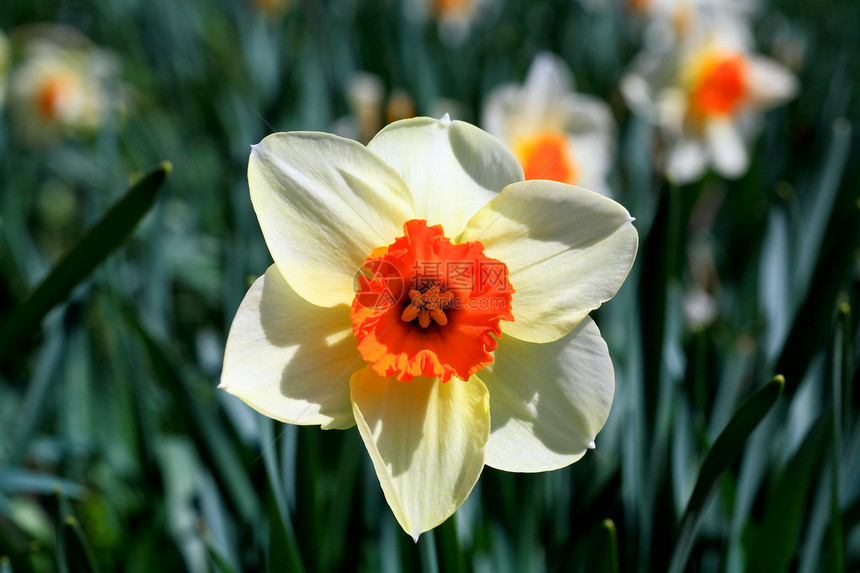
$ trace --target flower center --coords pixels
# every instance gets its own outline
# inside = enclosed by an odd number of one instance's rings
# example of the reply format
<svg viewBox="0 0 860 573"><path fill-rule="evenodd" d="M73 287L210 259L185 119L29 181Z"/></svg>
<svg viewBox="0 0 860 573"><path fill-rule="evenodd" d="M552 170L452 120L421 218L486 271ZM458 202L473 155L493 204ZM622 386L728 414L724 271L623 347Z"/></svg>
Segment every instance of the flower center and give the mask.
<svg viewBox="0 0 860 573"><path fill-rule="evenodd" d="M410 289L409 296L411 300L410 304L406 307L401 315L401 319L406 322L410 322L417 317L422 328L427 328L430 324L431 318L440 326L445 326L447 323L447 318L444 312L444 308L450 304L454 296L452 292L440 293L439 286L434 286L424 292L414 289Z"/></svg>
<svg viewBox="0 0 860 573"><path fill-rule="evenodd" d="M693 64L691 72L692 78L692 88L690 92L690 99L693 112L700 116L723 116L733 114L740 106L746 94L746 79L747 69L746 62L742 54L730 53L714 53L710 52L702 55Z"/></svg>
<svg viewBox="0 0 860 573"><path fill-rule="evenodd" d="M350 315L360 354L382 376L409 382L414 376L437 377L444 383L454 376L464 381L493 360L492 353L501 335L500 320L512 321L511 296L515 289L509 283L505 263L485 256L483 245L478 241L455 244L445 236L441 225L429 226L422 220L410 220L404 224L404 235L389 245L374 249L356 276L356 294L350 309Z"/></svg>
<svg viewBox="0 0 860 573"><path fill-rule="evenodd" d="M45 79L40 88L37 94L36 101L36 108L43 117L48 120L54 120L59 116L61 108L65 101L70 97L70 93L76 89L76 80L74 76L68 73L57 73Z"/></svg>
<svg viewBox="0 0 860 573"><path fill-rule="evenodd" d="M574 185L578 177L578 171L571 157L569 140L564 134L548 131L539 133L525 140L516 146L515 154L523 167L525 180L540 179L552 180Z"/></svg>

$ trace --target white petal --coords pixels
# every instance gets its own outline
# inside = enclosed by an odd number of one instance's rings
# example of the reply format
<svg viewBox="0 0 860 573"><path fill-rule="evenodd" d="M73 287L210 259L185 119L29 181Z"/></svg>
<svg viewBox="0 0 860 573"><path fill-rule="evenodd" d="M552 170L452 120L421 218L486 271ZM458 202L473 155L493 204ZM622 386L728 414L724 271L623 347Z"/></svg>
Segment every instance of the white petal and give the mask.
<svg viewBox="0 0 860 573"><path fill-rule="evenodd" d="M572 89L573 81L567 65L561 58L551 53L543 52L538 54L532 62L522 91L522 99L523 111L526 117L534 121L539 121L547 115L563 95Z"/></svg>
<svg viewBox="0 0 860 573"><path fill-rule="evenodd" d="M799 86L797 79L787 68L768 58L757 56L751 56L749 60L749 71L748 76L749 88L749 98L752 104L756 107L765 109L779 105L791 99L796 95Z"/></svg>
<svg viewBox="0 0 860 573"><path fill-rule="evenodd" d="M402 233L402 224L413 216L410 193L396 172L358 143L333 135L321 133L293 132L272 134L252 148L248 171L251 198L272 257L294 290L305 299L323 307L350 303L354 295L353 276L374 248L389 244Z"/></svg>
<svg viewBox="0 0 860 573"><path fill-rule="evenodd" d="M499 141L478 128L460 121L445 121L428 118L414 118L393 123L381 130L367 146L370 150L396 169L406 182L414 198L416 218L426 219L430 225L441 224L447 236L455 237L462 231L470 217L508 184L523 179L522 169L510 151Z"/></svg>
<svg viewBox="0 0 860 573"><path fill-rule="evenodd" d="M485 96L482 117L482 126L487 132L503 141L510 141L518 130L519 116L520 87L514 84L505 84L495 88Z"/></svg>
<svg viewBox="0 0 860 573"><path fill-rule="evenodd" d="M586 317L574 331L558 341L547 344L528 343L509 337L502 337L493 362L478 373L490 392L491 433L487 444L486 465L505 471L532 472L553 470L569 465L582 457L587 449L593 448L594 439L607 420L614 395L614 373L607 347L591 317Z"/></svg>
<svg viewBox="0 0 860 573"><path fill-rule="evenodd" d="M436 526L452 515L468 496L481 473L484 463L484 448L489 434L490 422L487 388L478 380L461 381L454 378L443 384L436 379L415 378L410 382L400 382L393 378L381 378L369 366L353 375L351 382L353 409L358 428L370 455L387 501L402 528L416 540L421 533Z"/></svg>
<svg viewBox="0 0 860 573"><path fill-rule="evenodd" d="M264 415L289 423L305 425L320 425L324 428L348 428L354 424L349 391L349 377L365 365L357 351L347 307L324 308L313 305L294 292L273 264L250 288L238 310L231 327L227 342L220 388L237 396Z"/></svg>
<svg viewBox="0 0 860 573"><path fill-rule="evenodd" d="M735 178L739 177L745 173L748 167L748 156L745 145L737 128L729 121L711 121L706 128L706 135L715 170L724 177Z"/></svg>
<svg viewBox="0 0 860 573"><path fill-rule="evenodd" d="M702 176L707 168L707 153L701 141L697 139L687 138L680 138L670 147L667 154L665 171L668 178L679 185L691 182Z"/></svg>
<svg viewBox="0 0 860 573"><path fill-rule="evenodd" d="M528 181L511 185L472 218L463 236L463 241L481 241L487 255L507 264L510 281L515 290L512 301L514 322L502 322L502 332L530 342L551 342L567 334L590 312L614 296L630 270L638 247L638 234L627 211L615 201L585 189L550 181Z"/></svg>

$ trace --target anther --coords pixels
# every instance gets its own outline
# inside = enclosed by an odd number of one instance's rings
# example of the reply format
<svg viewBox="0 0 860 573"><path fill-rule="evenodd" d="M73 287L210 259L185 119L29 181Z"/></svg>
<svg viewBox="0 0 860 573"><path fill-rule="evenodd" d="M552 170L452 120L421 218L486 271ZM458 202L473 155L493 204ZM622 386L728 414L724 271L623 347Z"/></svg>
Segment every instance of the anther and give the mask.
<svg viewBox="0 0 860 573"><path fill-rule="evenodd" d="M401 315L401 319L406 322L410 322L417 317L419 324L422 328L428 328L431 322L431 319L441 326L445 326L448 321L443 309L451 303L454 296L451 292L441 293L438 286L434 286L423 292L416 289L409 289L410 304L403 311Z"/></svg>

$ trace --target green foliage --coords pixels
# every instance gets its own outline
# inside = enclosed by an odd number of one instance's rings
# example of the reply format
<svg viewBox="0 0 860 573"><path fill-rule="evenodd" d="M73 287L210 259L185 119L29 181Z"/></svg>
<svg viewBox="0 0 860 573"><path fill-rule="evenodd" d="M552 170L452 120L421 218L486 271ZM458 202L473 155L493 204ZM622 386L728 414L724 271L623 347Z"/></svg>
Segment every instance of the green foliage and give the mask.
<svg viewBox="0 0 860 573"><path fill-rule="evenodd" d="M2 0L0 28L12 41L14 58L25 25L49 21L73 27L117 57L122 109L90 135L70 134L47 146L30 148L17 138L9 105L0 115L0 571L410 571L474 573L493 571L847 571L860 569L860 421L858 305L860 294L860 195L858 67L860 4L851 0L765 2L754 19L758 50L796 62L801 89L796 100L767 114L746 175L732 182L710 174L697 183L673 187L652 165L662 146L653 129L626 109L617 82L642 44L643 26L620 2L506 1L474 24L462 46L442 42L435 22L416 22L403 1L292 1L282 13L263 14L251 0L115 0L109 2ZM227 330L251 279L271 263L249 199L246 176L249 147L274 130L333 130L351 111L346 89L353 73L367 70L380 76L386 95L403 88L420 114L435 114L440 98L458 101L459 117L479 123L485 95L502 82L521 82L535 53L552 50L571 64L579 90L607 100L618 124L618 149L610 182L617 198L636 217L642 248L630 277L618 295L595 314L616 366L616 403L595 450L570 467L548 474L509 474L486 468L473 494L455 516L414 543L394 521L357 432L287 426L260 416L217 388ZM713 321L696 321L685 309L696 288L705 288L717 305ZM129 175L143 172L162 162L128 188Z"/></svg>

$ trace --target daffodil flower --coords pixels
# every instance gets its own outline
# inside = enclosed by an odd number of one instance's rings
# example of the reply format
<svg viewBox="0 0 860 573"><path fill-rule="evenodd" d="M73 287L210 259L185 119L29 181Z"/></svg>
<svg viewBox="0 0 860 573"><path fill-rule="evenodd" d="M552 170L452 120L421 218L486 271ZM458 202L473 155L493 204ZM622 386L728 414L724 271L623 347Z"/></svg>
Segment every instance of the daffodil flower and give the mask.
<svg viewBox="0 0 860 573"><path fill-rule="evenodd" d="M745 23L755 8L755 3L749 0L628 0L628 6L634 13L647 17L646 42L658 43L680 39L692 34L700 34L715 26L734 28L734 32L742 33L747 39L751 37Z"/></svg>
<svg viewBox="0 0 860 573"><path fill-rule="evenodd" d="M644 53L634 64L633 70L622 79L622 90L631 108L659 126L668 147L664 163L665 173L679 184L693 181L702 175L710 164L723 177L736 178L746 173L749 162L747 146L758 130L760 113L794 98L798 88L796 79L788 69L771 59L752 52L737 29L717 27L706 34L698 34L678 43L666 52Z"/></svg>
<svg viewBox="0 0 860 573"><path fill-rule="evenodd" d="M403 529L415 538L447 519L465 501L485 465L508 471L535 472L565 467L583 456L606 421L614 392L613 370L607 348L588 313L615 294L633 263L639 239L628 212L614 201L584 189L552 181L525 181L518 162L501 142L476 127L446 118L399 120L383 129L367 146L329 134L308 132L275 133L252 148L248 171L251 199L274 263L251 287L237 312L228 337L220 386L263 414L288 423L344 429L357 425L391 509Z"/></svg>
<svg viewBox="0 0 860 573"><path fill-rule="evenodd" d="M117 61L110 53L96 48L84 37L72 29L59 26L45 25L33 27L31 34L26 34L23 60L11 74L10 106L14 126L20 139L29 145L42 145L51 143L67 133L77 134L92 131L100 126L116 103L116 94L110 94L109 86L117 74Z"/></svg>
<svg viewBox="0 0 860 573"><path fill-rule="evenodd" d="M598 98L574 92L573 79L567 66L561 58L550 53L540 53L531 63L524 86L509 84L498 87L488 94L484 108L482 124L487 131L507 144L523 167L526 179L547 179L582 186L609 196L609 186L606 179L610 167L614 143L615 124L608 106Z"/></svg>

